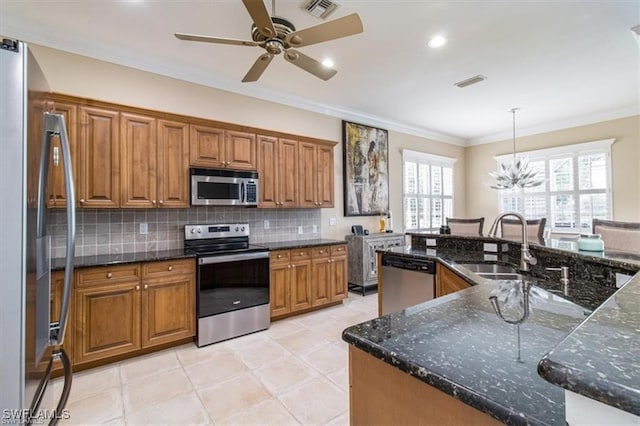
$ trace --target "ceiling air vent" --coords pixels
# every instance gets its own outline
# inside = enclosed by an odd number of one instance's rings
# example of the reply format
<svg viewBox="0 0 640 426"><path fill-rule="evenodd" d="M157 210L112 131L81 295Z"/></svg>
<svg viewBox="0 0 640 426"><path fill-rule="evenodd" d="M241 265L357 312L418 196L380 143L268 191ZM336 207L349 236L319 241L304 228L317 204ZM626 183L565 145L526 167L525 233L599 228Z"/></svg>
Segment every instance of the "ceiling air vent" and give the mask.
<svg viewBox="0 0 640 426"><path fill-rule="evenodd" d="M337 9L339 5L329 0L309 0L303 7L308 13L318 18L325 19Z"/></svg>
<svg viewBox="0 0 640 426"><path fill-rule="evenodd" d="M487 77L482 75L477 75L475 76L470 78L456 83L454 85L460 88L462 88L478 83L487 79Z"/></svg>

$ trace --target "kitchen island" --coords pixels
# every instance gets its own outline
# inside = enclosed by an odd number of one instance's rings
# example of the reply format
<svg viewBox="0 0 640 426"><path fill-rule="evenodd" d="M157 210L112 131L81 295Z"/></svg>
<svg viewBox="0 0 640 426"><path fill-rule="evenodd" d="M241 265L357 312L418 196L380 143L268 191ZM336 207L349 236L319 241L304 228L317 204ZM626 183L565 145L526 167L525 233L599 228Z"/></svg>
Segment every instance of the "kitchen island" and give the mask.
<svg viewBox="0 0 640 426"><path fill-rule="evenodd" d="M565 425L566 421L564 390L538 375L538 365L541 359L575 330L578 325L602 314L599 308L590 317L592 310L602 304L617 291L616 287L574 280L572 290L565 295L547 279L532 278L525 287L523 281L497 281L473 278L456 266L456 261L486 260L486 253L466 250L447 250L439 247L437 251L430 249L397 249L393 253L434 259L452 269L473 286L465 290L351 327L344 331L343 338L350 346L351 417L354 424L414 423L451 424L469 423L488 424L497 421L509 424ZM520 326L508 323L497 317L488 298L495 295L504 304L504 295L520 296L526 287L530 297L530 314ZM507 319L516 317L518 308L509 309L503 305L503 313ZM590 356L606 363L609 354L593 351ZM640 285L640 278L636 277L625 286L624 291ZM560 362L552 367L561 369L563 359L550 357ZM580 356L579 363L590 361Z"/></svg>

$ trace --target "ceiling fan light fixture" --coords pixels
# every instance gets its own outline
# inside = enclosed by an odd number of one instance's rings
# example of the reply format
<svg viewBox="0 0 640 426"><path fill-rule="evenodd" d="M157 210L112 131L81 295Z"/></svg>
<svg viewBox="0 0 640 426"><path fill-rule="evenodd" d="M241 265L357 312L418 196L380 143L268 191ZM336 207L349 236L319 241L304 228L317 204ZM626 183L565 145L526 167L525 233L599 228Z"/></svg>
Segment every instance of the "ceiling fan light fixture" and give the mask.
<svg viewBox="0 0 640 426"><path fill-rule="evenodd" d="M487 77L483 75L476 75L476 76L454 83L454 85L460 88L462 88L478 83L487 79Z"/></svg>

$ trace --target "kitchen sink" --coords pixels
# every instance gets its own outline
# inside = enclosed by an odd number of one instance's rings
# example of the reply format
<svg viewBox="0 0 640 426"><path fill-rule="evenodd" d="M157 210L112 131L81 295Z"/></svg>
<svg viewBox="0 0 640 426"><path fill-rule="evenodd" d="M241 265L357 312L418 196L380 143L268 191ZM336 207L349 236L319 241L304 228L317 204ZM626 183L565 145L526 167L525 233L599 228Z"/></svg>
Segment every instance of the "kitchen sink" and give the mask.
<svg viewBox="0 0 640 426"><path fill-rule="evenodd" d="M495 264L485 263L458 263L458 265L463 267L468 270L474 273L479 275L484 274L517 274L517 269L512 266L506 265Z"/></svg>
<svg viewBox="0 0 640 426"><path fill-rule="evenodd" d="M476 272L475 274L483 278L493 280L524 280L528 277L517 273L480 273Z"/></svg>

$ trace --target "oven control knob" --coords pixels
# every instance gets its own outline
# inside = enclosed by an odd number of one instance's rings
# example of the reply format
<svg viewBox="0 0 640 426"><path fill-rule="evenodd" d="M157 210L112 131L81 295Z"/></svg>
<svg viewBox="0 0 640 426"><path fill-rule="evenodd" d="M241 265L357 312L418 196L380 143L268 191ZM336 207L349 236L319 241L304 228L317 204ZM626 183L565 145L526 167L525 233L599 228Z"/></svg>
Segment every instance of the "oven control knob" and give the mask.
<svg viewBox="0 0 640 426"><path fill-rule="evenodd" d="M241 231L245 231L245 227L243 225L241 228Z"/></svg>
<svg viewBox="0 0 640 426"><path fill-rule="evenodd" d="M239 231L239 227L237 225L235 228L236 233L237 232Z"/></svg>
<svg viewBox="0 0 640 426"><path fill-rule="evenodd" d="M195 228L192 228L190 232L192 233L190 234L195 234L196 230Z"/></svg>
<svg viewBox="0 0 640 426"><path fill-rule="evenodd" d="M202 232L201 228L197 228L197 233L199 234L203 233Z"/></svg>

